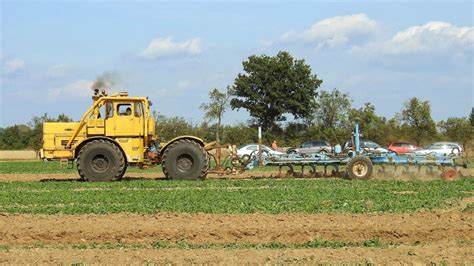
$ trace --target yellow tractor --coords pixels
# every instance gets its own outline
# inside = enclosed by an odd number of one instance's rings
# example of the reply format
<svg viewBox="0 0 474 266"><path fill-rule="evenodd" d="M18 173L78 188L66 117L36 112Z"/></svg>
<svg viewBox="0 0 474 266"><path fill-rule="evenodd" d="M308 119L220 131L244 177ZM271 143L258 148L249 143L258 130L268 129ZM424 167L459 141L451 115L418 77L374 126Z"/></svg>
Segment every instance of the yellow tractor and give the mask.
<svg viewBox="0 0 474 266"><path fill-rule="evenodd" d="M88 181L106 181L117 180L123 177L128 166L136 166L144 168L151 167L161 163L165 176L170 179L205 179L209 169L209 156L207 152L214 143L206 145L202 139L194 136L180 136L168 142L159 144L155 135L155 121L150 115L150 102L147 97L129 97L126 91L109 96L106 90L95 90L92 106L86 111L79 122L45 122L43 128L43 147L41 151L41 158L48 160L58 160L69 163L76 161L78 172L82 179Z"/></svg>

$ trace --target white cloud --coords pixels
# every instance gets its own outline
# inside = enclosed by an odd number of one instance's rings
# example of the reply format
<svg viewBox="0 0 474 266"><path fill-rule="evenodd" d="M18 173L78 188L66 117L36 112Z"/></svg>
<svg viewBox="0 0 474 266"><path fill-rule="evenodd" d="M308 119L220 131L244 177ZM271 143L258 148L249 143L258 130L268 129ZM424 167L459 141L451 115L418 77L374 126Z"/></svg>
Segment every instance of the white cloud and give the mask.
<svg viewBox="0 0 474 266"><path fill-rule="evenodd" d="M3 67L3 73L10 75L17 73L19 71L20 71L26 67L26 65L25 61L19 58L14 58L4 62Z"/></svg>
<svg viewBox="0 0 474 266"><path fill-rule="evenodd" d="M410 27L396 33L390 38L384 41L371 43L360 47L355 47L353 51L367 55L372 55L376 56L383 55L392 55L396 56L407 55L427 55L433 58L440 58L433 56L443 54L451 56L450 60L453 62L465 62L472 56L472 52L474 48L474 27L457 27L445 22L429 22L423 25Z"/></svg>
<svg viewBox="0 0 474 266"><path fill-rule="evenodd" d="M151 60L156 60L161 58L182 56L189 55L196 55L202 53L201 40L200 38L193 38L180 43L178 42L174 42L172 37L168 37L166 38L157 38L151 41L147 48L140 53L139 56L146 59Z"/></svg>
<svg viewBox="0 0 474 266"><path fill-rule="evenodd" d="M454 48L474 48L474 27L457 27L445 22L429 22L423 25L410 27L405 30L398 32L389 40L383 44L383 52L390 54L400 54L423 53L427 53L435 51L442 51Z"/></svg>
<svg viewBox="0 0 474 266"><path fill-rule="evenodd" d="M50 67L47 71L47 75L50 77L54 78L58 78L63 77L67 75L70 69L71 68L67 65L61 64L59 65L55 65Z"/></svg>
<svg viewBox="0 0 474 266"><path fill-rule="evenodd" d="M91 87L93 83L94 82L83 80L79 80L77 81L76 81L61 87L52 89L48 91L48 96L50 100L54 100L61 96L69 96L80 97L84 98L87 97L92 96L92 92Z"/></svg>
<svg viewBox="0 0 474 266"><path fill-rule="evenodd" d="M299 32L294 30L286 33L281 36L281 40L285 42L293 42L314 43L318 47L328 46L329 47L335 47L348 44L352 42L375 34L378 30L378 26L377 22L371 19L366 14L354 14L356 15L340 16L325 19L317 22L309 28Z"/></svg>

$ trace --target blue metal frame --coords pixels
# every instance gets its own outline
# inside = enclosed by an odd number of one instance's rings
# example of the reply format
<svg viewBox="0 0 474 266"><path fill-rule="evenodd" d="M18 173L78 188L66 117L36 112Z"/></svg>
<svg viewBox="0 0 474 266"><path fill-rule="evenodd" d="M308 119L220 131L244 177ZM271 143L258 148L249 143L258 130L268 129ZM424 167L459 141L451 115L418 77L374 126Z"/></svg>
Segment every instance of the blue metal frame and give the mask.
<svg viewBox="0 0 474 266"><path fill-rule="evenodd" d="M360 143L361 134L360 133L358 124L356 123L352 138L354 151L345 155L337 154L333 156L316 153L304 156L297 154L289 154L274 156L276 155L270 156L266 154L262 154L262 162L264 166L268 165L273 166L287 166L291 168L294 166L308 166L314 169L317 166L326 166L331 165L336 167L347 164L355 155L367 156L371 161L373 165L398 165L409 166L413 165L418 166L460 166L454 161L459 157L453 154L451 155L420 155L410 154L398 155L394 152L381 154L369 153L362 149ZM253 157L247 166L248 170L257 166L257 157Z"/></svg>

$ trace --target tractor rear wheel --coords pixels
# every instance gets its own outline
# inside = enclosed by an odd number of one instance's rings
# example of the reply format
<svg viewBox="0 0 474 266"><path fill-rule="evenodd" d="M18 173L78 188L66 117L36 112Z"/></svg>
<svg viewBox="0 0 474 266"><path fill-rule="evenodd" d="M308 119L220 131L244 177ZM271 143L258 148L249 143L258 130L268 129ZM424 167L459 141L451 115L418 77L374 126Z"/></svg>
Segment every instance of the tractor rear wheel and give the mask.
<svg viewBox="0 0 474 266"><path fill-rule="evenodd" d="M171 144L164 152L162 158L162 166L165 176L169 179L189 180L200 179L206 179L209 163L207 153L200 144L192 140L185 139L183 140L179 140Z"/></svg>
<svg viewBox="0 0 474 266"><path fill-rule="evenodd" d="M126 162L123 154L116 144L105 140L100 139L91 141L83 146L79 152L77 158L77 166L78 172L82 179L86 181L99 182L118 180L123 176L126 170Z"/></svg>
<svg viewBox="0 0 474 266"><path fill-rule="evenodd" d="M369 179L372 174L373 168L372 162L371 161L368 157L362 156L359 155L352 158L347 165L347 173L349 178L352 179L360 179L362 180Z"/></svg>

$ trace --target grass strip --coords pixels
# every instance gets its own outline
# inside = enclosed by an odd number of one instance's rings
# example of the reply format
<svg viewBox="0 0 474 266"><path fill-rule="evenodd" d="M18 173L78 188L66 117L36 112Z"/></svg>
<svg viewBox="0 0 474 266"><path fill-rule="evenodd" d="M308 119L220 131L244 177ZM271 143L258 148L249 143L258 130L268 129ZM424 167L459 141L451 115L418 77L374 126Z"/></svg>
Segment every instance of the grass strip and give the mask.
<svg viewBox="0 0 474 266"><path fill-rule="evenodd" d="M280 242L258 243L189 243L185 241L170 242L158 241L152 244L152 247L156 249L197 249L303 249L326 248L332 248L361 247L384 248L388 247L390 245L377 238L364 241L365 242L349 242L337 241L315 240L302 243L284 243Z"/></svg>
<svg viewBox="0 0 474 266"><path fill-rule="evenodd" d="M362 242L348 242L338 241L316 240L310 241L303 243L285 243L279 242L257 243L189 243L185 241L167 242L169 241L159 241L149 244L135 244L113 243L103 243L99 244L95 243L85 244L55 245L47 245L39 243L32 245L18 246L0 245L0 252L7 252L12 249L59 249L68 249L68 248L84 250L91 249L187 249L185 250L194 249L252 249L256 250L269 249L306 249L329 248L336 249L340 248L357 247L380 248L386 248L390 246L396 246L393 244L386 243L377 238L373 238Z"/></svg>
<svg viewBox="0 0 474 266"><path fill-rule="evenodd" d="M13 162L0 162L0 174L49 174L72 173L77 173L77 170L74 164L74 168L67 168L66 166L62 166L58 161L51 161L47 162L41 161L17 161ZM135 173L162 172L161 166L157 166L157 167L144 170L137 167L128 167L127 172L131 173Z"/></svg>
<svg viewBox="0 0 474 266"><path fill-rule="evenodd" d="M377 213L381 212L398 213L454 207L460 199L471 197L474 190L474 178L457 180L453 182L437 181L388 181L384 180L354 181L335 179L275 179L238 180L174 181L166 181L146 180L100 183L49 181L51 182L0 182L0 212L7 213L52 214L81 214L136 213L152 214L163 212L196 213L291 213L295 212L310 213Z"/></svg>
<svg viewBox="0 0 474 266"><path fill-rule="evenodd" d="M57 161L50 161L46 162L42 161L16 161L12 162L4 161L0 163L0 174L61 174L78 173L75 165L71 168L62 165ZM155 166L157 167L146 169L141 169L137 167L130 167L127 169L127 173L161 173L162 171L161 165ZM279 168L276 166L269 166L262 168L255 168L247 171L252 172L265 172L278 171ZM285 167L285 172L287 169Z"/></svg>

